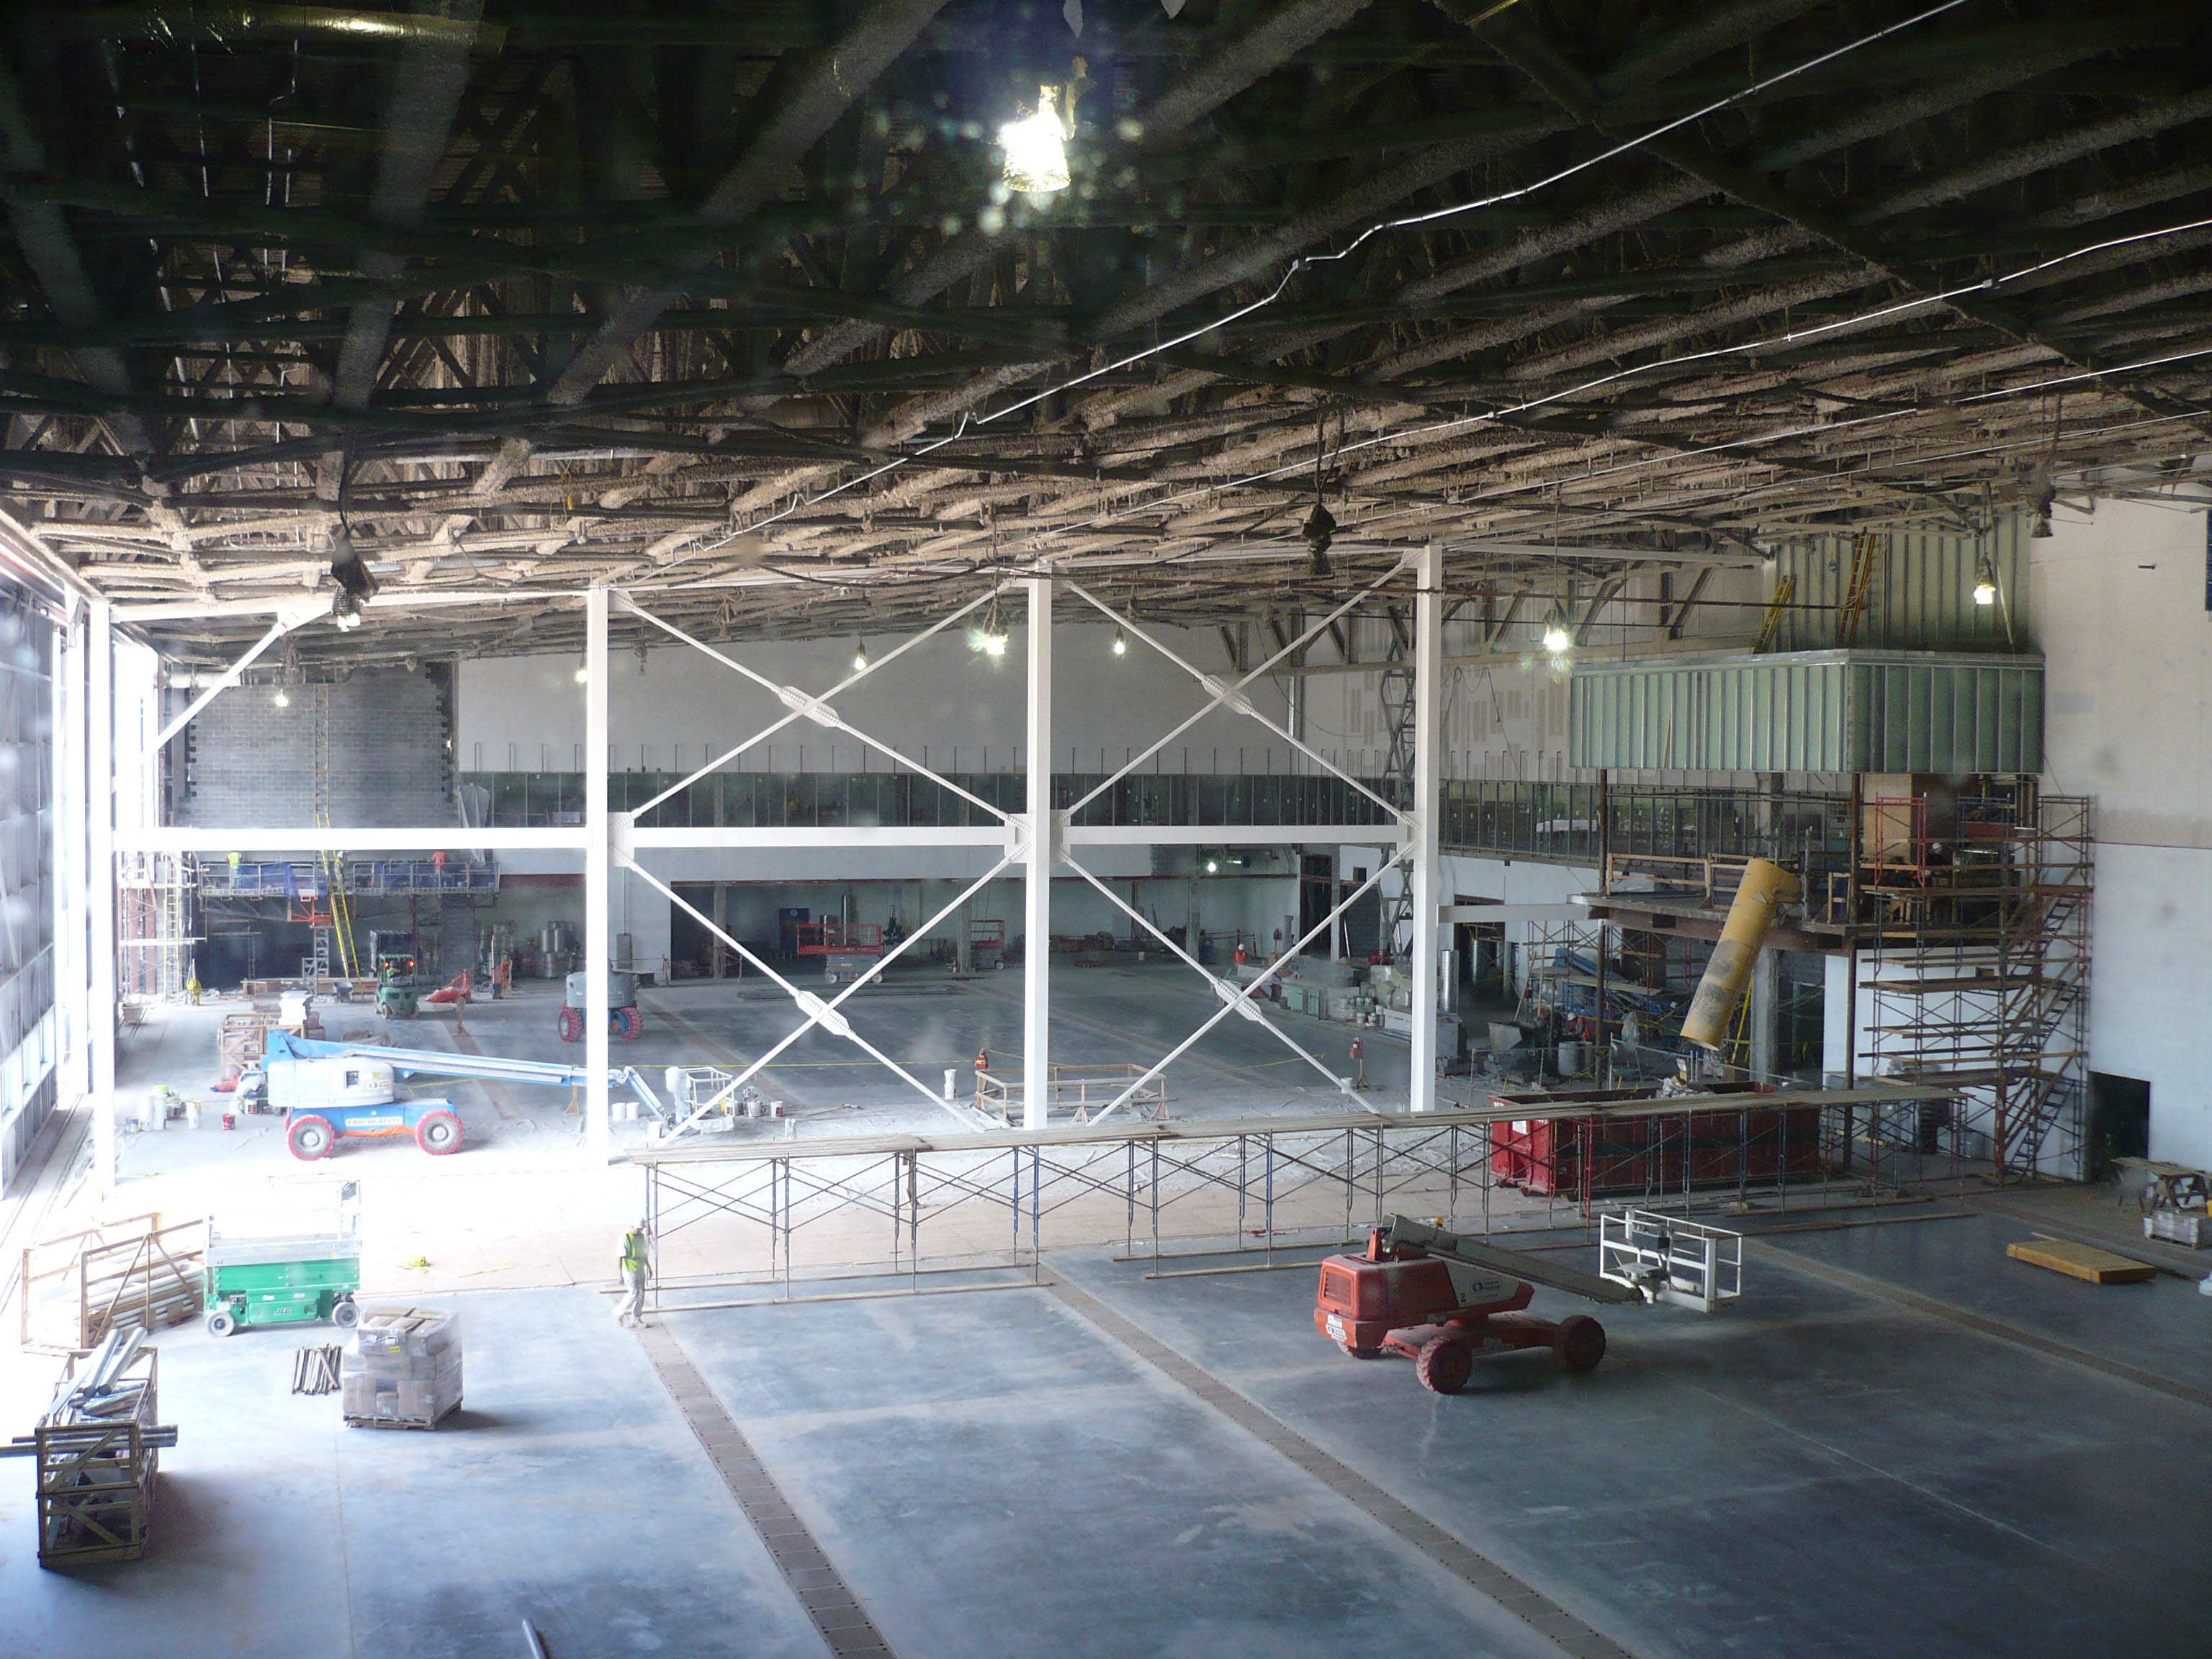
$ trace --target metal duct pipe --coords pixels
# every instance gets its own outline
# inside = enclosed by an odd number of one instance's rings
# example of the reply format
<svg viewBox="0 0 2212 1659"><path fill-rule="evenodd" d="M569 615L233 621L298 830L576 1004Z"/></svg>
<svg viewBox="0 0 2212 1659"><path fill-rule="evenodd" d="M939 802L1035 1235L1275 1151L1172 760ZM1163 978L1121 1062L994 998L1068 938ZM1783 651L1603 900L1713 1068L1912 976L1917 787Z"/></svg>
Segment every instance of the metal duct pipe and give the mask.
<svg viewBox="0 0 2212 1659"><path fill-rule="evenodd" d="M1723 1046L1729 1021L1741 1001L1751 980L1758 956L1780 905L1800 899L1802 890L1797 878L1782 866L1765 859L1754 859L1747 866L1718 942L1695 993L1681 1031L1685 1040L1716 1052Z"/></svg>

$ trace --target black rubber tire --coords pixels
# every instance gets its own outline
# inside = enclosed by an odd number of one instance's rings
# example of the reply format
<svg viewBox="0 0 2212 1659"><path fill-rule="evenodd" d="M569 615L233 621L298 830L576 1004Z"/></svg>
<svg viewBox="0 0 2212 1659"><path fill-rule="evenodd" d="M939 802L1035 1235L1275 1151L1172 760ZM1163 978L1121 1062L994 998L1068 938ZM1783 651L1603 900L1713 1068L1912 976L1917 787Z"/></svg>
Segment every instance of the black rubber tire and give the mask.
<svg viewBox="0 0 2212 1659"><path fill-rule="evenodd" d="M316 1161L328 1157L334 1146L336 1133L329 1121L319 1116L311 1115L293 1120L287 1130L287 1144L294 1157L303 1161Z"/></svg>
<svg viewBox="0 0 2212 1659"><path fill-rule="evenodd" d="M210 1313L206 1319L206 1326L210 1334L216 1338L226 1338L234 1334L237 1328L235 1318L228 1309L218 1309Z"/></svg>
<svg viewBox="0 0 2212 1659"><path fill-rule="evenodd" d="M1424 1387L1439 1395L1455 1395L1462 1389L1472 1374L1473 1353L1471 1344L1452 1336L1435 1337L1422 1347L1416 1362L1417 1376Z"/></svg>
<svg viewBox="0 0 2212 1659"><path fill-rule="evenodd" d="M1607 1349L1607 1337L1602 1327L1596 1319L1577 1314L1562 1321L1553 1340L1553 1349L1564 1370L1573 1374L1584 1374L1595 1370L1603 1358Z"/></svg>
<svg viewBox="0 0 2212 1659"><path fill-rule="evenodd" d="M462 1126L454 1113L444 1110L434 1110L424 1115L418 1121L415 1133L418 1146L426 1154L435 1157L447 1156L458 1151L463 1143Z"/></svg>
<svg viewBox="0 0 2212 1659"><path fill-rule="evenodd" d="M1383 1350L1379 1347L1359 1347L1347 1342L1340 1345L1345 1353L1353 1358L1366 1360L1378 1359L1383 1357Z"/></svg>
<svg viewBox="0 0 2212 1659"><path fill-rule="evenodd" d="M330 1316L331 1323L340 1329L353 1329L358 1324L359 1310L354 1300L349 1297L339 1299L334 1305Z"/></svg>

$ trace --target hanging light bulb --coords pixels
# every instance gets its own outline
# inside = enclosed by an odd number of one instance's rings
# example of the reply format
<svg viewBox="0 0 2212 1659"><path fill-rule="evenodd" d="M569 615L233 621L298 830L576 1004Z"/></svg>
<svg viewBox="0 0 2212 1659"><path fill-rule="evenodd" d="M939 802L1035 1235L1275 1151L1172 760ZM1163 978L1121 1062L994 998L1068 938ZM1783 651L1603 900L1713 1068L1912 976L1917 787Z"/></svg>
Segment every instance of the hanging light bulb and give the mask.
<svg viewBox="0 0 2212 1659"><path fill-rule="evenodd" d="M1118 625L1110 647L1113 654L1118 657L1126 654L1127 647L1125 635L1121 628Z"/></svg>
<svg viewBox="0 0 2212 1659"><path fill-rule="evenodd" d="M1060 88L1048 83L1039 87L1038 108L1032 113L1001 125L996 137L1005 154L1003 178L1009 189L1033 196L1048 196L1068 186L1070 179L1066 149L1067 133L1060 112Z"/></svg>
<svg viewBox="0 0 2212 1659"><path fill-rule="evenodd" d="M1977 606L1987 606L1994 605L1998 595L1993 567L1986 554L1978 560L1977 581L1972 590L1972 599Z"/></svg>
<svg viewBox="0 0 2212 1659"><path fill-rule="evenodd" d="M982 624L969 633L969 642L972 649L994 660L1003 657L1008 644L1008 637L994 601Z"/></svg>
<svg viewBox="0 0 2212 1659"><path fill-rule="evenodd" d="M580 685L587 684L589 678L588 658L580 659L573 674L574 682Z"/></svg>
<svg viewBox="0 0 2212 1659"><path fill-rule="evenodd" d="M1545 650L1554 656L1563 655L1571 648L1572 638L1563 617L1556 606L1547 619L1541 635L1541 642Z"/></svg>
<svg viewBox="0 0 2212 1659"><path fill-rule="evenodd" d="M856 646L851 664L852 668L855 672L865 672L869 667L869 659L864 640L856 640Z"/></svg>
<svg viewBox="0 0 2212 1659"><path fill-rule="evenodd" d="M275 690L273 699L274 705L280 708L289 708L291 700L285 687L280 683Z"/></svg>

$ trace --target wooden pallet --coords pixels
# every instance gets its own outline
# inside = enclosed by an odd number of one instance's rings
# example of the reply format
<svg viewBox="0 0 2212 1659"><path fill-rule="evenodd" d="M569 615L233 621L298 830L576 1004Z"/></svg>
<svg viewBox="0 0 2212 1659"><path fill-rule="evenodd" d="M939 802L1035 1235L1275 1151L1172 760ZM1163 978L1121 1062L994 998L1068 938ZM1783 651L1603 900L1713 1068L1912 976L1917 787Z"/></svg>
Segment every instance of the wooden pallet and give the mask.
<svg viewBox="0 0 2212 1659"><path fill-rule="evenodd" d="M2008 1257L2094 1284L2101 1285L2145 1281L2157 1278L2160 1268L2084 1243L2039 1236L2033 1240L2008 1245Z"/></svg>
<svg viewBox="0 0 2212 1659"><path fill-rule="evenodd" d="M348 1415L343 1417L343 1424L352 1427L392 1429L432 1430L459 1409L462 1402L458 1400L434 1419L386 1418L367 1418Z"/></svg>

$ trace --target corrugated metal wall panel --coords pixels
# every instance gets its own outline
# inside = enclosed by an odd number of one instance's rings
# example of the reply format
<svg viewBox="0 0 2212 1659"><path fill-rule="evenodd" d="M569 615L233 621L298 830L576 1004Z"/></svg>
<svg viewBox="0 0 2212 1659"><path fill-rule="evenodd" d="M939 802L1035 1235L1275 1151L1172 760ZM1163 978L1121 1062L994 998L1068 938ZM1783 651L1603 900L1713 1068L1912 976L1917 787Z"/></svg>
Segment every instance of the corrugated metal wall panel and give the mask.
<svg viewBox="0 0 2212 1659"><path fill-rule="evenodd" d="M2029 606L2027 520L2012 514L1999 520L1988 537L1912 531L1878 532L1868 607L1854 644L1854 649L2032 652L2036 648ZM1785 575L1797 580L1778 640L1788 653L1838 647L1838 615L1848 592L1856 538L1847 534L1811 538L1779 545L1765 588L1770 600ZM1972 598L1983 552L1989 556L2002 599L1996 605L1977 606Z"/></svg>
<svg viewBox="0 0 2212 1659"><path fill-rule="evenodd" d="M2033 773L2042 767L2042 663L2029 658L1829 652L1690 662L1668 660L1578 665L1572 673L1570 763L1585 769L1841 773L1856 772Z"/></svg>

